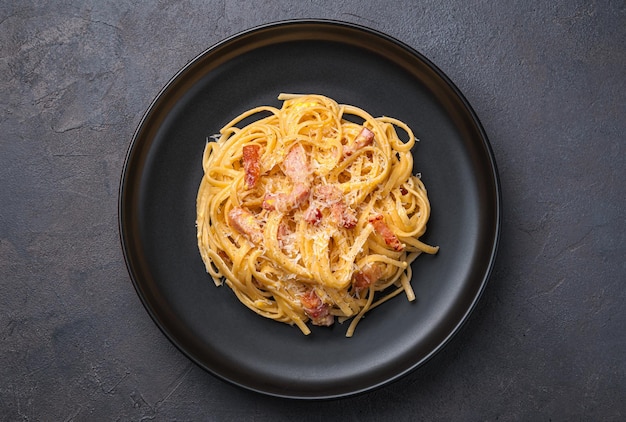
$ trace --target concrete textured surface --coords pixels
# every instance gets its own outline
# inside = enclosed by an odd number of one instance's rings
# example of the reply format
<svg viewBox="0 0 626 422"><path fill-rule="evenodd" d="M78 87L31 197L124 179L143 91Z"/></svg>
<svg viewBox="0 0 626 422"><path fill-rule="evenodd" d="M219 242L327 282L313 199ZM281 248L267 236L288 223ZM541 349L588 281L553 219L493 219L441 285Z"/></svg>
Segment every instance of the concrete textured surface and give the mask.
<svg viewBox="0 0 626 422"><path fill-rule="evenodd" d="M53 2L3 1L0 5L0 335L0 421L183 420L256 421L325 420L479 420L520 421L626 420L626 139L626 1L339 1L161 1L149 2L74 0ZM220 39L260 24L292 18L331 18L362 24L398 38L427 56L453 80L474 107L492 143L501 176L504 218L498 259L488 288L465 328L427 365L390 386L356 397L330 402L299 402L266 397L225 384L194 365L163 336L143 307L130 282L119 243L117 223L118 186L126 152L139 119L162 86L185 64Z"/></svg>

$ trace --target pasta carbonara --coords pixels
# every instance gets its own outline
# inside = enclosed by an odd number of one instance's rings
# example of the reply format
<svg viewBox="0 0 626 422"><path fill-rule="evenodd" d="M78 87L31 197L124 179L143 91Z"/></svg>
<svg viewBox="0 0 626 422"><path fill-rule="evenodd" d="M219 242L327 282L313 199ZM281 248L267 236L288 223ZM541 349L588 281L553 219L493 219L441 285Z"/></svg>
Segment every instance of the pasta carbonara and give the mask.
<svg viewBox="0 0 626 422"><path fill-rule="evenodd" d="M241 114L224 127L215 141L208 141L202 159L204 174L197 196L197 237L200 254L216 285L227 284L243 304L260 315L285 323L297 325L304 334L310 334L308 323L325 326L351 319L345 336L352 336L357 324L367 311L403 292L410 302L416 298L411 285L411 263L423 252L433 255L439 249L421 242L430 213L430 204L421 177L412 174L414 134L404 122L388 117L373 117L356 106L339 104L326 96L281 94L282 108L261 106ZM405 142L398 137L397 127L405 132ZM244 119L255 122L243 125Z"/></svg>

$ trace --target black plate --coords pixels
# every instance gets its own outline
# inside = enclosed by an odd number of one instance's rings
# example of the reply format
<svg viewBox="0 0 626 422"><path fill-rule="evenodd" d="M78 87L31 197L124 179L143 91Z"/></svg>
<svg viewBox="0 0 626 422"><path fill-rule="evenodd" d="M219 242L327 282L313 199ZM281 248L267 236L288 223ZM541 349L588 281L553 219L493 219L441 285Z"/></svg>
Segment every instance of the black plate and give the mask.
<svg viewBox="0 0 626 422"><path fill-rule="evenodd" d="M175 76L152 103L135 133L126 159L120 187L119 220L123 250L132 281L147 310L166 336L193 361L218 377L245 388L272 395L297 398L325 398L346 396L379 387L417 368L440 350L461 327L481 295L494 261L500 225L500 194L497 172L488 140L474 112L453 83L427 59L406 45L383 34L356 25L327 21L291 21L263 26L229 38L202 53ZM314 328L311 336L305 336L296 328L260 317L240 304L228 287L216 288L205 270L197 249L195 226L197 190L202 176L201 159L207 136L215 133L236 115L255 106L267 104L279 107L278 93L321 93L341 102L356 105L375 115L387 115L406 121L421 140L415 148L415 170L421 172L429 193L433 210L425 240L442 248L437 256L422 256L413 264L416 301L411 303L401 296L369 313L360 323L353 338L344 337L347 324Z"/></svg>

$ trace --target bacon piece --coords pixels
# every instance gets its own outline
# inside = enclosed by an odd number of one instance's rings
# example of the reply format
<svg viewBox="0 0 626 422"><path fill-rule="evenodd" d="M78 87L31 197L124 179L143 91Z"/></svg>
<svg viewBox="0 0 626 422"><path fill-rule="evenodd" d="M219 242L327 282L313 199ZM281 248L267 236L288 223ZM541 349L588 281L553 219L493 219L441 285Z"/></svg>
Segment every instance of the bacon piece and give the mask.
<svg viewBox="0 0 626 422"><path fill-rule="evenodd" d="M262 208L270 211L275 210L280 210L284 208L284 204L286 204L288 195L281 193L266 193L262 204Z"/></svg>
<svg viewBox="0 0 626 422"><path fill-rule="evenodd" d="M297 183L289 194L279 193L268 193L264 196L264 200L261 207L268 210L276 210L285 213L304 204L308 198L310 193L310 188L306 185L302 183Z"/></svg>
<svg viewBox="0 0 626 422"><path fill-rule="evenodd" d="M245 145L242 150L243 154L243 162L245 173L245 184L248 189L255 187L259 177L260 173L260 161L259 156L260 146L256 145Z"/></svg>
<svg viewBox="0 0 626 422"><path fill-rule="evenodd" d="M369 288L369 286L377 281L381 277L382 273L382 269L380 265L372 264L366 264L362 269L354 273L353 279L353 285L358 293L359 292L365 289Z"/></svg>
<svg viewBox="0 0 626 422"><path fill-rule="evenodd" d="M342 193L340 189L333 185L321 185L316 188L315 195L317 198L329 205L338 201L342 200Z"/></svg>
<svg viewBox="0 0 626 422"><path fill-rule="evenodd" d="M307 179L311 173L308 162L305 149L300 144L296 144L291 149L283 161L283 172L295 183L309 184Z"/></svg>
<svg viewBox="0 0 626 422"><path fill-rule="evenodd" d="M312 321L313 325L328 326L332 325L334 322L334 316L330 314L330 306L322 301L315 291L312 289L306 292L305 294L300 297L300 301L306 314Z"/></svg>
<svg viewBox="0 0 626 422"><path fill-rule="evenodd" d="M401 251L404 249L404 245L401 243L397 237L386 224L383 217L381 214L369 218L369 222L373 225L374 229L383 239L387 245L391 247L396 251Z"/></svg>
<svg viewBox="0 0 626 422"><path fill-rule="evenodd" d="M364 126L361 131L357 136L355 139L354 144L357 148L358 149L368 146L372 144L375 136L373 132Z"/></svg>
<svg viewBox="0 0 626 422"><path fill-rule="evenodd" d="M322 218L322 213L320 209L316 207L312 206L305 211L304 216L305 221L310 224L315 225L319 224Z"/></svg>
<svg viewBox="0 0 626 422"><path fill-rule="evenodd" d="M366 127L363 127L360 133L356 137L352 145L344 146L344 154L346 157L350 156L360 149L373 144L374 138L374 133Z"/></svg>
<svg viewBox="0 0 626 422"><path fill-rule="evenodd" d="M357 221L356 212L345 203L341 190L333 185L323 185L316 188L315 196L329 207L331 211L331 215L336 224L345 228L350 229L356 227Z"/></svg>
<svg viewBox="0 0 626 422"><path fill-rule="evenodd" d="M228 219L229 225L243 235L249 240L256 244L259 244L263 242L263 237L260 225L258 223L252 213L240 207L232 208L228 215Z"/></svg>
<svg viewBox="0 0 626 422"><path fill-rule="evenodd" d="M336 203L331 206L331 214L333 218L337 223L339 225L347 229L352 229L357 225L357 221L356 213L353 209L349 207L342 201Z"/></svg>
<svg viewBox="0 0 626 422"><path fill-rule="evenodd" d="M306 184L298 182L295 185L292 191L288 196L290 208L295 208L299 207L306 202L309 196L310 192L310 187Z"/></svg>
<svg viewBox="0 0 626 422"><path fill-rule="evenodd" d="M309 177L311 173L304 148L299 143L292 148L283 161L283 171L291 180L294 184L292 190L289 194L283 193L266 193L262 206L265 210L276 210L285 213L304 204L308 200L310 193L310 186Z"/></svg>

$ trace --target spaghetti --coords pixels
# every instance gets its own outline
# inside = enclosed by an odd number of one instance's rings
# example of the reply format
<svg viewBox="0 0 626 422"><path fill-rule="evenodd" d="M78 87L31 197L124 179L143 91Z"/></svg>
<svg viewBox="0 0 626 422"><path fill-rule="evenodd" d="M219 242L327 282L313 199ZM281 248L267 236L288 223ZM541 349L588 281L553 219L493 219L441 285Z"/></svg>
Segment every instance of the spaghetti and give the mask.
<svg viewBox="0 0 626 422"><path fill-rule="evenodd" d="M311 333L307 323L327 326L351 319L345 336L352 336L357 324L367 311L403 292L410 302L416 298L410 283L412 276L410 264L422 253L434 254L439 250L420 241L430 215L430 206L425 187L419 177L412 174L414 134L404 122L388 117L373 117L358 107L339 104L326 96L281 94L282 108L261 106L241 114L226 125L215 142L207 142L202 160L204 173L197 196L197 237L199 250L206 268L216 285L227 284L243 304L260 315L285 323L297 325L304 334ZM408 134L408 140L402 141L396 132L396 127ZM258 120L246 125L241 121L254 118Z"/></svg>

